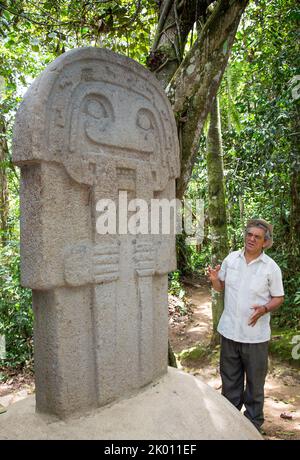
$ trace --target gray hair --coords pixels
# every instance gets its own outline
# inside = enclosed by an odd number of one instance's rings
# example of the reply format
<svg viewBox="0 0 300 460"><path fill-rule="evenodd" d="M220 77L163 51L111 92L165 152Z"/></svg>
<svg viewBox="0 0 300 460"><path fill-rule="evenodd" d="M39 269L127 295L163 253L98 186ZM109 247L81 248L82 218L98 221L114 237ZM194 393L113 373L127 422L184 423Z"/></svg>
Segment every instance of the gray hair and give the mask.
<svg viewBox="0 0 300 460"><path fill-rule="evenodd" d="M259 223L251 223L246 226L244 234L246 237L247 230L252 227L259 228L263 229L265 231L265 235L264 240L271 240L272 238L270 231L267 227L268 226L262 225L264 224L257 222Z"/></svg>

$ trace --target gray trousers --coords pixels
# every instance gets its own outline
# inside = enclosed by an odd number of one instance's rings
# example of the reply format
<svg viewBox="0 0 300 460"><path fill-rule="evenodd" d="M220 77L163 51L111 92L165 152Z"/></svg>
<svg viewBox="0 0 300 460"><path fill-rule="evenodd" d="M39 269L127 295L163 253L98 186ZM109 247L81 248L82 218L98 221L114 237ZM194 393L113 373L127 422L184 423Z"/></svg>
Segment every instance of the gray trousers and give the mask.
<svg viewBox="0 0 300 460"><path fill-rule="evenodd" d="M244 403L246 410L243 414L259 429L264 421L263 411L264 399L264 386L268 368L268 342L256 343L242 343L233 341L221 336L220 372L222 381L222 394L240 411ZM245 376L246 378L246 387L245 384Z"/></svg>

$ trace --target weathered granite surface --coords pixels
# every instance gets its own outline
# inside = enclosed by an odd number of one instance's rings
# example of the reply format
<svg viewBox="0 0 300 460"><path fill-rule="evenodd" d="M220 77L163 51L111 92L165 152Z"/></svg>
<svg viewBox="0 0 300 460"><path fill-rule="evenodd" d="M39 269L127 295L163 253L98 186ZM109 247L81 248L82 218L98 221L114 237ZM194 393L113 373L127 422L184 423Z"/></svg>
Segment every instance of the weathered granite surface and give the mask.
<svg viewBox="0 0 300 460"><path fill-rule="evenodd" d="M37 410L63 417L88 408L97 407L130 394L167 372L167 273L176 268L174 235L157 235L99 234L96 230L98 214L96 206L100 199L113 199L117 204L119 192L127 192L128 199L139 198L149 202L153 198L175 198L175 179L179 174L179 153L176 126L168 100L154 76L135 61L107 50L96 48L82 48L65 53L48 66L27 92L17 114L14 133L13 160L21 169L21 283L33 290L36 397Z"/></svg>

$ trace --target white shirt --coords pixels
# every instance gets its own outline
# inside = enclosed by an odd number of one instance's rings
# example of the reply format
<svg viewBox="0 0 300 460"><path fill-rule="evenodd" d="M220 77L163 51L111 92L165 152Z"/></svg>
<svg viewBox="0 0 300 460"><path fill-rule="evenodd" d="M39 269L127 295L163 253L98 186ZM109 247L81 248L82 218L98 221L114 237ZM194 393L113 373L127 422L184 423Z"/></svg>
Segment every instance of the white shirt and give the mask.
<svg viewBox="0 0 300 460"><path fill-rule="evenodd" d="M264 252L256 259L247 264L244 254L244 250L239 250L231 253L225 258L221 266L218 276L220 280L225 281L225 287L224 310L220 319L217 331L225 337L238 342L251 343L258 343L270 340L271 333L270 326L270 314L266 314L259 318L254 326L249 326L248 321L254 310L250 309L254 305L265 305L271 298L284 295L281 270L274 260L267 256Z"/></svg>

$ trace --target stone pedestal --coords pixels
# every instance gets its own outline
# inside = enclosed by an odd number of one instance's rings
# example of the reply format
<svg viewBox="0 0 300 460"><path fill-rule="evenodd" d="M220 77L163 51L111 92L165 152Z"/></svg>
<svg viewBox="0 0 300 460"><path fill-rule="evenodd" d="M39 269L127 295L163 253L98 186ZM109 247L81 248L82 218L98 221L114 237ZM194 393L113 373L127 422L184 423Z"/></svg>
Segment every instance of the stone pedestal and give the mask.
<svg viewBox="0 0 300 460"><path fill-rule="evenodd" d="M8 412L0 416L0 439L82 439L123 440L228 440L259 440L263 439L254 426L223 397L213 389L199 379L170 367L168 373L157 382L154 382L130 398L119 401L110 406L103 407L80 416L74 416L64 421L50 416L35 413L34 397L30 397L9 407Z"/></svg>

